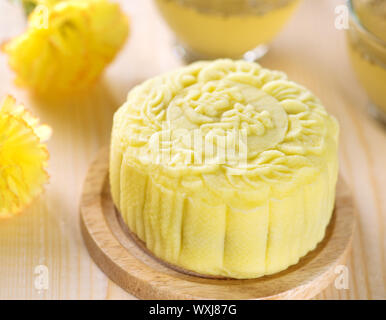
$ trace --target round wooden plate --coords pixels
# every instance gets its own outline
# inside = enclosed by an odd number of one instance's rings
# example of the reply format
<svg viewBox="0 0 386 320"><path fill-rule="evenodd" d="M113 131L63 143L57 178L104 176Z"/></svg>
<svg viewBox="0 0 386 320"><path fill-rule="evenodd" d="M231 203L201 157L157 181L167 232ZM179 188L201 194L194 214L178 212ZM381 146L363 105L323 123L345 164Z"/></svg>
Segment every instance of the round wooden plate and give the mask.
<svg viewBox="0 0 386 320"><path fill-rule="evenodd" d="M247 280L217 279L206 278L190 274L181 270L177 270L153 257L122 225L111 198L108 179L108 149L104 147L90 168L85 183L80 205L81 227L84 240L91 256L95 262L111 280L130 293L141 299L308 299L313 297L325 288L336 277L335 270L336 266L344 263L350 248L354 225L354 211L353 202L347 187L341 177L338 180L335 210L324 239L314 250L301 259L299 263L278 274Z"/></svg>

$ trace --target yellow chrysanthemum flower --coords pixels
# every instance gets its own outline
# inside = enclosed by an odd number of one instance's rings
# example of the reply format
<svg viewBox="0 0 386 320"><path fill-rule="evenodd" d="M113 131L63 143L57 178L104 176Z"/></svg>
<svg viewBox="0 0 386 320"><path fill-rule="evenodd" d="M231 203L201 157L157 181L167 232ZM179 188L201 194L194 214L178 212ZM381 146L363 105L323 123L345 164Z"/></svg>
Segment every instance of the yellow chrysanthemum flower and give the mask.
<svg viewBox="0 0 386 320"><path fill-rule="evenodd" d="M43 185L48 179L48 175L45 169L49 156L46 147L42 142L48 139L51 133L51 129L45 125L39 125L39 120L33 116L21 105L16 105L16 100L9 96L0 105L0 218L10 217L18 213L26 206L42 191Z"/></svg>
<svg viewBox="0 0 386 320"><path fill-rule="evenodd" d="M39 93L63 93L78 90L83 90L96 80L108 63L112 61L125 42L129 31L129 24L127 16L123 13L118 5L105 0L35 0L36 6L28 18L28 28L25 33L11 40L4 45L3 49L9 56L10 67L17 73L16 83L21 86L29 87Z"/></svg>

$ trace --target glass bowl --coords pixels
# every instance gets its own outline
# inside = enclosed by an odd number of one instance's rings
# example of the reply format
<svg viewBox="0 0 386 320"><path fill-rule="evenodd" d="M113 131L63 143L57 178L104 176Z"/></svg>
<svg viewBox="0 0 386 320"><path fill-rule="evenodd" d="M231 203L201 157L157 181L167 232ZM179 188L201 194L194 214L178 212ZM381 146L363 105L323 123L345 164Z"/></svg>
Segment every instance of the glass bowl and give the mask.
<svg viewBox="0 0 386 320"><path fill-rule="evenodd" d="M379 11L373 11L374 17L371 13L374 7L367 7L366 4L373 5L377 1L363 0L357 1L349 0L348 5L350 10L349 27L347 31L347 37L348 49L352 65L358 79L366 91L370 101L368 110L374 116L386 124L386 40L382 36L386 37L386 17L382 18ZM358 6L354 6L357 2Z"/></svg>
<svg viewBox="0 0 386 320"><path fill-rule="evenodd" d="M283 27L294 11L300 0L155 0L158 8L167 23L174 32L178 41L177 52L188 61L192 61L200 59L212 59L224 57L235 58L244 58L248 60L256 60L267 52L267 45Z"/></svg>

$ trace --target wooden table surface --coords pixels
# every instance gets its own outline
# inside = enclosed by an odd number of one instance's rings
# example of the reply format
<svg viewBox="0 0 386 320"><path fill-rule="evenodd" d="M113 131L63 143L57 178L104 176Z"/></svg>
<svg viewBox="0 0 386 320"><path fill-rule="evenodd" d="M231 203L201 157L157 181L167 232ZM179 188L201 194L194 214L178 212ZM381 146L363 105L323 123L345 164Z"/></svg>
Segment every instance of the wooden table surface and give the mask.
<svg viewBox="0 0 386 320"><path fill-rule="evenodd" d="M6 56L0 54L0 98L9 93L28 106L46 123L52 126L54 133L48 145L51 156L49 171L51 177L45 193L20 216L0 222L0 299L131 299L135 298L107 279L89 257L80 233L78 207L83 181L90 162L102 146L108 144L113 113L124 101L127 93L131 87L149 77L174 68L182 63L172 54L173 36L159 16L151 0L121 0L122 7L132 18L132 34L122 53L108 69L101 80L87 95L71 97L60 102L39 100L30 96L27 91L15 87L12 83L13 76L7 65ZM319 295L316 299L386 299L386 130L364 112L367 102L366 95L356 80L348 60L344 32L335 28L334 23L336 16L334 10L344 0L304 0L298 11L282 33L272 43L270 53L260 61L263 66L284 71L294 80L306 86L322 99L327 109L338 118L341 126L340 147L340 160L341 172L352 189L358 214L352 253L347 265L349 272L349 289L337 289L332 285ZM5 0L0 0L0 42L22 31L26 24L19 8ZM37 290L34 284L36 280L35 267L44 264L48 269L49 286L47 290Z"/></svg>

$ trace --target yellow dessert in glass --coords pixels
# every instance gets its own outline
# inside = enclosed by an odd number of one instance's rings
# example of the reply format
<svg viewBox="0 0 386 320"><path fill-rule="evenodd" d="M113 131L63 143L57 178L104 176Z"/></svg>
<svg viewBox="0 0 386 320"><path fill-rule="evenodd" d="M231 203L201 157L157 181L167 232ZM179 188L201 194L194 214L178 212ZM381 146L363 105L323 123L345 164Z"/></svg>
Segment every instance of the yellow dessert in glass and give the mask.
<svg viewBox="0 0 386 320"><path fill-rule="evenodd" d="M353 66L359 80L365 89L372 103L370 110L374 114L380 119L386 122L386 1L376 0L355 0L350 2L351 15L350 16L350 27L347 34L349 52Z"/></svg>
<svg viewBox="0 0 386 320"><path fill-rule="evenodd" d="M153 254L168 263L203 275L221 276L242 279L258 277L279 272L296 263L322 240L333 211L338 168L337 150L339 129L336 120L328 114L317 97L305 88L287 79L284 73L265 69L253 62L223 59L210 62L198 62L148 80L131 90L125 104L115 113L112 134L110 165L110 182L113 201L130 230L142 240Z"/></svg>
<svg viewBox="0 0 386 320"><path fill-rule="evenodd" d="M240 58L249 51L249 57L258 58L266 52L266 46L282 28L294 11L300 0L156 0L156 4L165 20L175 33L183 48L188 60L209 59L226 57L233 58Z"/></svg>

